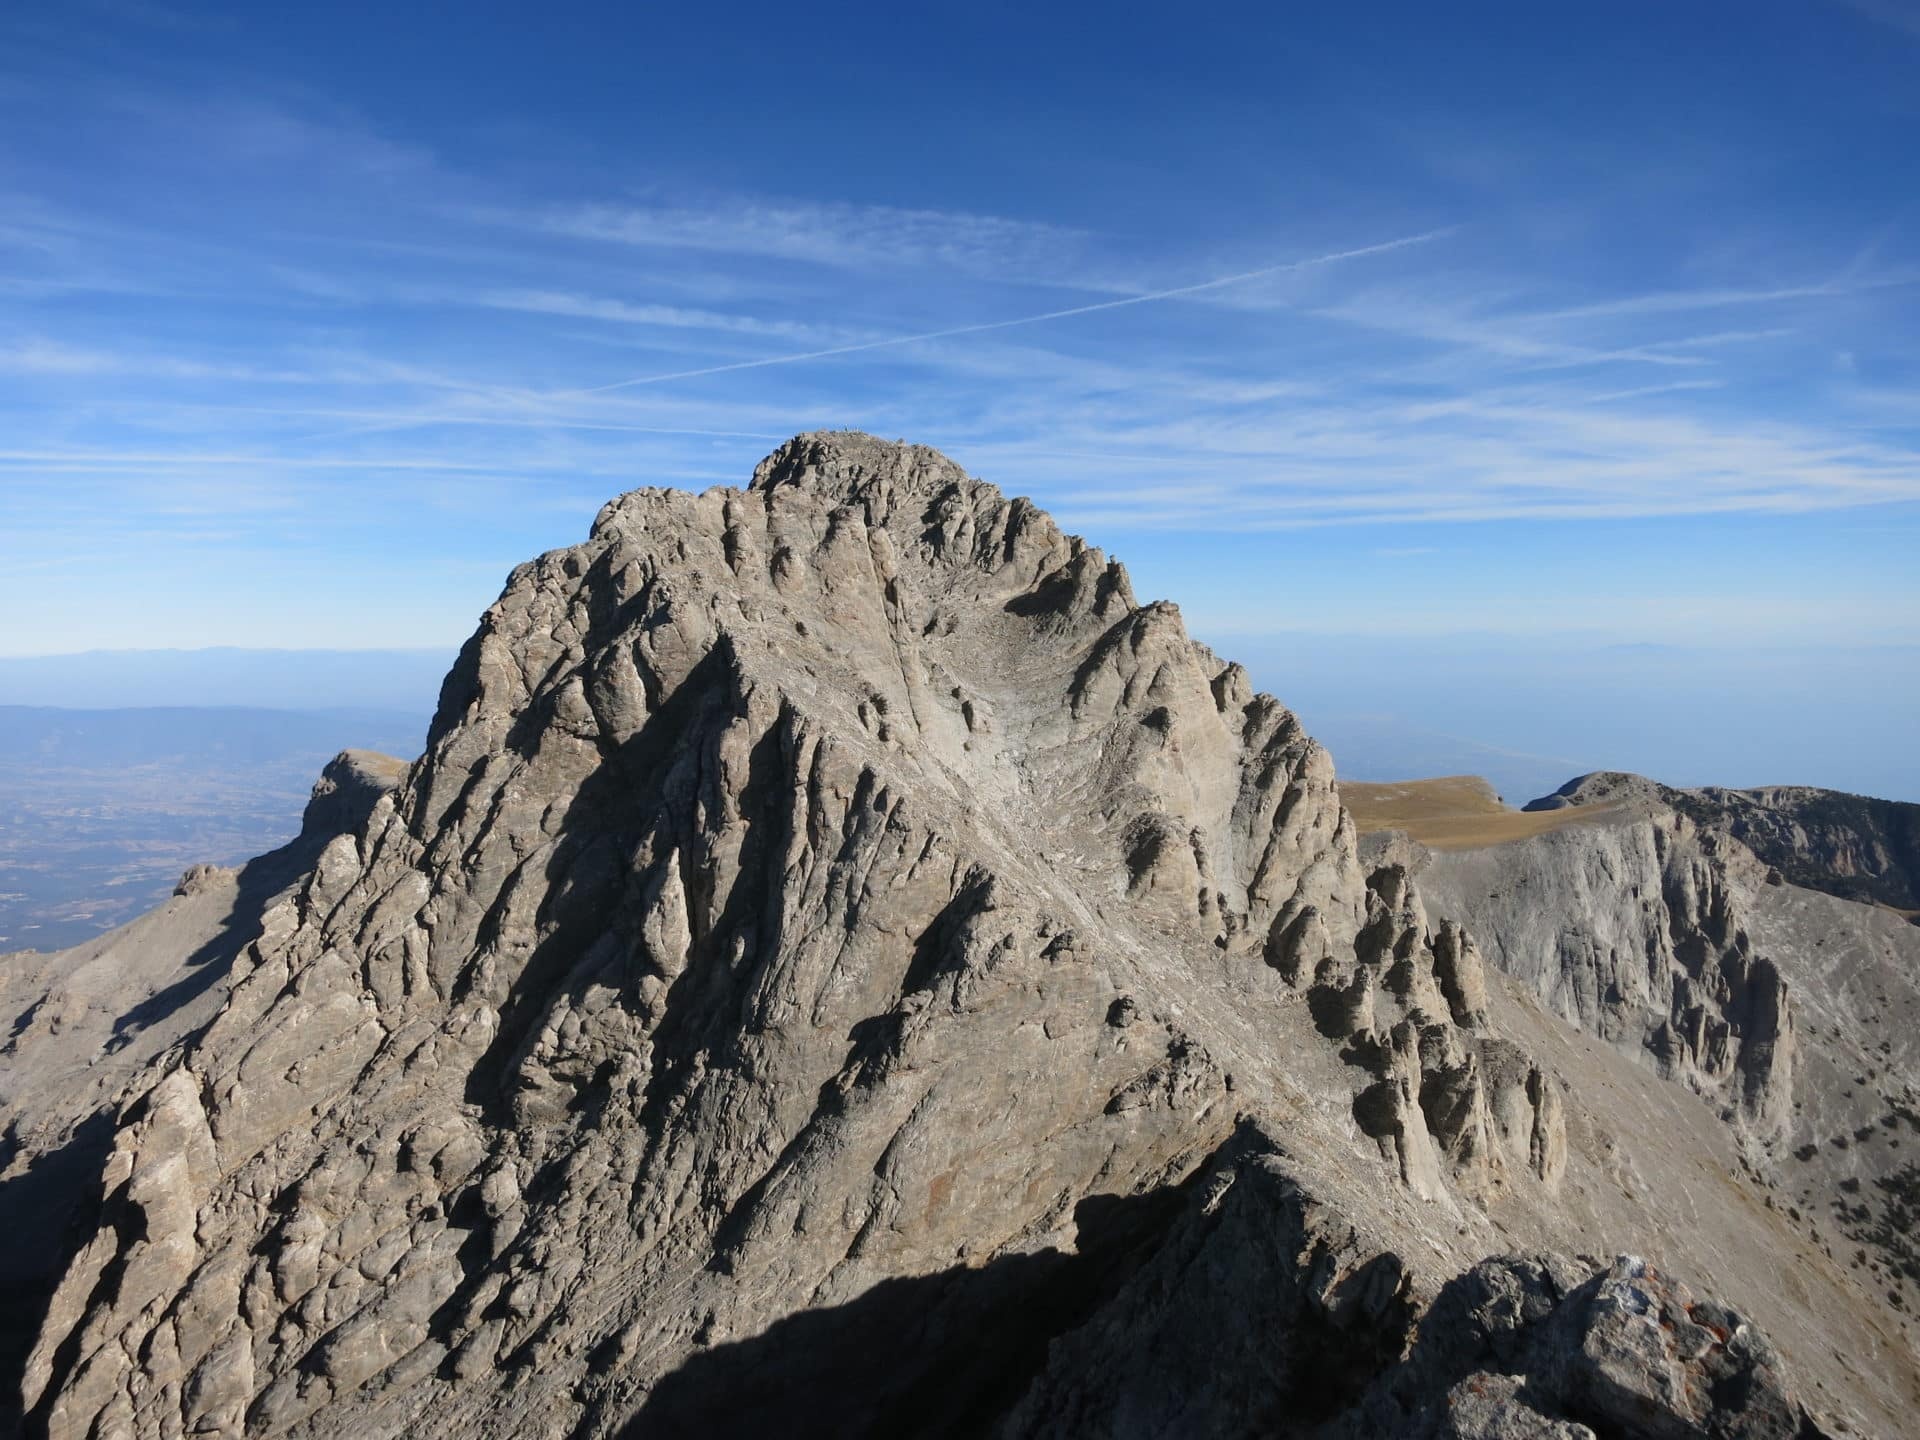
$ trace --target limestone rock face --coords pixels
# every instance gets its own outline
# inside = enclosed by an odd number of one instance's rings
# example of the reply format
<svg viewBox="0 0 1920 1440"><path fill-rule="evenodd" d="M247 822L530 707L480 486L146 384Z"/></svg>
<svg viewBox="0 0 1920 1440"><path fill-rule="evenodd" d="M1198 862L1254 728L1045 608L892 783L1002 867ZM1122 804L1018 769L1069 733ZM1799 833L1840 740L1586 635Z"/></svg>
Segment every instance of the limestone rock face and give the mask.
<svg viewBox="0 0 1920 1440"><path fill-rule="evenodd" d="M150 1090L177 1052L210 1023L225 1001L231 962L261 932L261 916L303 880L328 842L362 823L405 766L386 757L350 751L328 764L314 788L299 837L281 849L234 868L193 865L165 906L69 951L0 958L0 1007L14 1021L0 1053L0 1116L5 1119L0 1171L0 1282L11 1301L0 1316L0 1369L10 1380L0 1392L0 1433L10 1433L18 1421L18 1377L61 1271L96 1230L101 1169L114 1147L114 1119L123 1106Z"/></svg>
<svg viewBox="0 0 1920 1440"><path fill-rule="evenodd" d="M1717 830L1739 841L1787 881L1844 898L1878 903L1910 913L1920 911L1920 805L1803 786L1772 786L1747 789L1716 787L1681 789L1620 772L1598 772L1571 780L1553 794L1528 803L1526 810L1558 809L1630 798L1683 813L1703 828Z"/></svg>
<svg viewBox="0 0 1920 1440"><path fill-rule="evenodd" d="M326 766L314 786L303 815L301 835L295 843L321 847L336 836L358 830L381 799L405 777L407 762L371 751L349 750L342 752Z"/></svg>
<svg viewBox="0 0 1920 1440"><path fill-rule="evenodd" d="M1480 938L1432 921L1405 865L1363 864L1326 755L1285 708L1186 634L1173 605L1137 603L1118 564L930 450L844 434L800 436L762 463L747 490L636 490L604 508L586 542L520 566L448 677L425 753L265 909L205 1030L150 1062L119 1111L98 1179L99 1224L70 1258L25 1371L28 1419L52 1435L465 1436L723 1433L1310 1434L1392 1382L1446 1281L1516 1238L1573 1251L1592 1227L1676 1249L1749 1291L1738 1257L1782 1239L1708 1135L1695 1143L1681 1093L1644 1092L1659 1129L1616 1143L1577 1102L1583 1073L1638 1084L1606 1056L1535 1054L1548 1037L1485 973ZM1791 1046L1725 1037L1669 995L1677 1053L1752 1104ZM1658 1176L1728 1186L1743 1208L1711 1230L1646 1209L1620 1181L1624 1153ZM1772 1312L1794 1345L1844 1310L1844 1280L1820 1266ZM1913 1378L1904 1359L1846 1403L1883 1417ZM1484 1434L1534 1403L1531 1390L1491 1397ZM1768 983L1757 955L1740 982L1758 1016ZM1571 1380L1566 1415L1615 1413ZM1731 986L1726 953L1678 960ZM1698 1415L1660 1389L1674 1426Z"/></svg>
<svg viewBox="0 0 1920 1440"><path fill-rule="evenodd" d="M1614 823L1557 830L1518 844L1432 856L1417 863L1423 884L1486 937L1496 965L1527 984L1565 1020L1650 1059L1662 1071L1727 1110L1747 1131L1764 1140L1776 1139L1790 1128L1798 1041L1787 981L1772 953L1756 944L1743 871L1752 857L1682 816L1660 810Z"/></svg>
<svg viewBox="0 0 1920 1440"><path fill-rule="evenodd" d="M1719 1111L1741 1144L1742 1164L1764 1180L1799 1232L1848 1263L1871 1292L1899 1315L1920 1302L1920 1249L1913 1235L1920 1210L1920 1170L1907 1146L1920 1134L1920 931L1881 905L1852 902L1790 881L1721 825L1701 823L1676 804L1690 795L1629 777L1599 775L1572 782L1557 798L1581 804L1633 802L1606 816L1511 844L1407 857L1430 901L1472 924L1494 969L1516 978L1555 1014L1696 1091Z"/></svg>

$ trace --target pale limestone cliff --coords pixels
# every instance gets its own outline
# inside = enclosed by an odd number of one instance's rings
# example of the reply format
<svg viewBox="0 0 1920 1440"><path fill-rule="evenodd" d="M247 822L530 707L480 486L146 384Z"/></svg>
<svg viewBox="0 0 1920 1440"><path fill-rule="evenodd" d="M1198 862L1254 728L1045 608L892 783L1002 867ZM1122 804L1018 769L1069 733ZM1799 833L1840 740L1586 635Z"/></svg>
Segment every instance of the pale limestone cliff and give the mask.
<svg viewBox="0 0 1920 1440"><path fill-rule="evenodd" d="M1442 1364L1420 1324L1484 1255L1521 1249L1647 1253L1709 1281L1774 1333L1818 1410L1874 1433L1916 1393L1912 1358L1822 1256L1803 1253L1690 1095L1563 1031L1480 963L1485 941L1432 917L1404 865L1363 863L1327 757L1286 709L1186 635L1174 606L1137 604L1117 564L927 449L819 434L782 446L745 490L635 491L604 508L587 542L520 567L448 678L425 756L262 917L205 1032L151 1061L117 1117L91 1227L49 1305L24 1381L30 1420L55 1436L517 1434L1304 1434L1398 1405L1446 1434L1693 1432L1700 1383L1726 1379L1725 1423L1780 1436L1812 1424L1747 1322L1690 1325L1683 1353L1619 1318L1648 1295L1641 1271L1556 1260L1514 1287L1536 1298ZM1681 1030L1701 1071L1748 1103L1756 1049ZM1479 1375L1494 1399L1456 1424L1451 1390ZM1829 1340L1883 1362L1856 1379ZM1654 1123L1619 1126L1620 1095Z"/></svg>

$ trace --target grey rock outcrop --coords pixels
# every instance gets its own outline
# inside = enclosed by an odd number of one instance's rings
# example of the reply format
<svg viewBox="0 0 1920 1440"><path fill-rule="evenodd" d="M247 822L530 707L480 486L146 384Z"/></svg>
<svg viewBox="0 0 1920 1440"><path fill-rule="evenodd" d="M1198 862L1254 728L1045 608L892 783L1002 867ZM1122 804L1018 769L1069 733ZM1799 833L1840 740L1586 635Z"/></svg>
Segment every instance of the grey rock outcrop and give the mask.
<svg viewBox="0 0 1920 1440"><path fill-rule="evenodd" d="M1554 793L1528 803L1528 811L1584 806L1630 798L1682 813L1704 829L1718 830L1741 842L1786 882L1853 900L1874 902L1920 917L1920 805L1803 786L1676 788L1620 772L1598 772L1571 780Z"/></svg>
<svg viewBox="0 0 1920 1440"><path fill-rule="evenodd" d="M365 824L380 801L404 779L408 762L369 750L345 750L328 763L315 785L303 814L301 832L292 845L304 856L340 836L355 833Z"/></svg>
<svg viewBox="0 0 1920 1440"><path fill-rule="evenodd" d="M1570 780L1549 795L1533 799L1521 807L1524 813L1614 805L1666 808L1667 787L1645 777L1627 772L1597 771Z"/></svg>
<svg viewBox="0 0 1920 1440"><path fill-rule="evenodd" d="M0 1391L0 1434L17 1424L18 1377L60 1273L96 1216L101 1167L112 1146L114 1112L153 1083L149 1071L207 1027L224 1003L231 961L261 930L261 916L305 877L328 842L364 823L380 796L397 782L404 763L366 752L345 752L325 767L303 816L302 833L285 847L239 867L193 866L183 875L169 903L121 928L67 951L0 958L0 1012L15 1018L0 1050L0 1115L6 1118L0 1156L0 1279L10 1300L0 1327L0 1371L14 1380Z"/></svg>
<svg viewBox="0 0 1920 1440"><path fill-rule="evenodd" d="M1521 1243L1571 1251L1597 1226L1623 1246L1677 1250L1762 1306L1826 1400L1884 1418L1916 1380L1909 1357L1853 1386L1813 1336L1871 1344L1840 1276L1815 1258L1794 1294L1771 1296L1741 1258L1791 1239L1678 1101L1613 1056L1573 1050L1487 975L1479 941L1429 913L1403 864L1363 864L1327 758L1286 709L1187 636L1171 604L1138 605L1118 564L929 450L852 435L806 435L769 456L746 491L633 491L602 510L587 541L519 567L448 678L424 756L263 913L206 1028L141 1070L99 1170L100 1224L66 1268L25 1373L29 1418L53 1435L645 1435L761 1428L833 1434L1302 1434L1335 1421L1399 1364L1430 1297L1479 1257ZM1659 1214L1622 1180L1632 1166L1676 1185L1717 1184L1746 1203L1727 1218ZM1577 1101L1591 1075L1663 1118L1650 1134L1615 1137ZM1700 1032L1703 1061L1744 1088L1741 1055Z"/></svg>
<svg viewBox="0 0 1920 1440"><path fill-rule="evenodd" d="M1638 1257L1622 1256L1597 1271L1551 1254L1484 1261L1445 1286L1423 1317L1404 1361L1382 1373L1363 1397L1326 1432L1328 1438L1394 1435L1413 1440L1503 1440L1542 1436L1581 1440L1602 1435L1644 1440L1816 1440L1826 1432L1787 1392L1774 1347L1739 1314L1703 1298Z"/></svg>
<svg viewBox="0 0 1920 1440"><path fill-rule="evenodd" d="M1493 963L1526 983L1562 1018L1648 1058L1663 1072L1714 1102L1760 1139L1779 1138L1790 1124L1797 1043L1787 981L1771 953L1756 945L1746 905L1750 888L1728 870L1725 839L1669 812L1653 811L1606 825L1557 830L1521 843L1431 856L1421 867L1422 886L1485 937Z"/></svg>
<svg viewBox="0 0 1920 1440"><path fill-rule="evenodd" d="M1914 1159L1900 1148L1920 1129L1920 935L1884 906L1851 902L1789 881L1720 824L1704 824L1674 802L1693 794L1605 773L1572 782L1560 794L1569 803L1618 806L1612 815L1510 844L1411 858L1429 900L1472 924L1493 966L1523 983L1550 1011L1690 1087L1718 1109L1740 1140L1744 1160L1794 1225L1851 1266L1874 1297L1902 1315L1920 1301L1920 1251L1912 1238L1920 1200Z"/></svg>
<svg viewBox="0 0 1920 1440"><path fill-rule="evenodd" d="M1460 1179L1490 1180L1509 1164L1529 1168L1540 1181L1555 1181L1566 1158L1560 1099L1551 1081L1508 1042L1478 1033L1487 1023L1485 977L1471 937L1449 921L1434 935L1406 868L1390 863L1375 869L1367 880L1368 920L1351 949L1320 959L1307 997L1321 1034L1344 1043L1342 1057L1374 1078L1354 1102L1361 1130L1375 1139L1414 1192L1431 1197L1443 1190L1447 1167Z"/></svg>

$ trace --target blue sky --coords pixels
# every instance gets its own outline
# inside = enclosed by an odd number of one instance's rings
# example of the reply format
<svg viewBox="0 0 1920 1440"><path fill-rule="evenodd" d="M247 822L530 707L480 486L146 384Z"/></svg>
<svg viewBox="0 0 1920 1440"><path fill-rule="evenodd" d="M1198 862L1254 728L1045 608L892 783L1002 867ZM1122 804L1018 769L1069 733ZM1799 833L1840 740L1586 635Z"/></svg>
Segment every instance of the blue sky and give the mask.
<svg viewBox="0 0 1920 1440"><path fill-rule="evenodd" d="M932 443L1124 557L1142 594L1169 595L1216 642L1286 633L1514 637L1544 646L1913 646L1920 629L1920 0L1730 4L968 7L276 6L13 0L0 27L0 655L141 646L452 644L515 561L580 536L606 496L633 485L737 482L783 436L843 424Z"/></svg>

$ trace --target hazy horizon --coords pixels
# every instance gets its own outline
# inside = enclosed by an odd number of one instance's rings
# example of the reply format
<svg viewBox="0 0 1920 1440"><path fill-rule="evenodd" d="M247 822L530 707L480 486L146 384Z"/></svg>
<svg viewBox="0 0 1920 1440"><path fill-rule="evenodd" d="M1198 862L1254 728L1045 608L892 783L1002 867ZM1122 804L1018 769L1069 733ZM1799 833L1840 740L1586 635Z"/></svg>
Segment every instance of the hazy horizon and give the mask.
<svg viewBox="0 0 1920 1440"><path fill-rule="evenodd" d="M1909 717L1920 710L1920 666L1908 647L1715 651L1688 648L1544 645L1487 637L1453 637L1452 644L1411 644L1401 637L1288 635L1256 637L1199 634L1221 657L1246 664L1257 687L1281 698L1330 751L1343 778L1373 781L1469 772L1487 777L1510 804L1522 804L1589 770L1621 768L1679 786L1804 784L1920 803L1920 757L1906 741ZM456 646L407 650L128 650L0 659L0 706L100 709L228 707L302 712L355 710L411 718L423 737ZM1886 663L1892 649L1905 664Z"/></svg>

